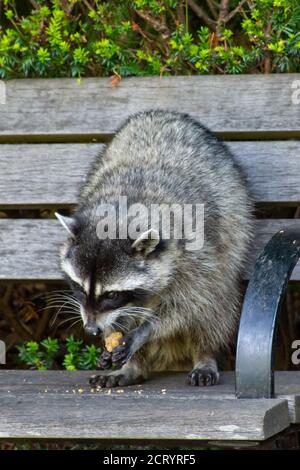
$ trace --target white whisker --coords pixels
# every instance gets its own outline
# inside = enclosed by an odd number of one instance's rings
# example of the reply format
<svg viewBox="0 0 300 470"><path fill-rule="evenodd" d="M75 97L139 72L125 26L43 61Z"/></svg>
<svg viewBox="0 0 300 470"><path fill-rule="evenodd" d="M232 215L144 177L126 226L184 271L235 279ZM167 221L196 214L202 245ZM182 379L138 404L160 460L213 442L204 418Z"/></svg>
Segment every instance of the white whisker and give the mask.
<svg viewBox="0 0 300 470"><path fill-rule="evenodd" d="M117 321L113 321L111 324L112 327L116 327L121 330L123 330L127 332L129 331L129 328L124 325L122 325L118 322Z"/></svg>
<svg viewBox="0 0 300 470"><path fill-rule="evenodd" d="M50 324L50 328L51 326L52 328L55 323L58 317L59 312L56 312L54 316L53 320L51 320ZM68 310L70 311L63 311L63 313L72 314L76 313L77 318L80 314L78 314L74 311L72 310Z"/></svg>
<svg viewBox="0 0 300 470"><path fill-rule="evenodd" d="M67 329L68 331L70 329L80 322L81 322L81 318L77 320L72 323Z"/></svg>
<svg viewBox="0 0 300 470"><path fill-rule="evenodd" d="M59 327L64 324L68 322L76 319L77 321L78 317L79 316L73 316L75 317L68 318L64 320L58 324Z"/></svg>

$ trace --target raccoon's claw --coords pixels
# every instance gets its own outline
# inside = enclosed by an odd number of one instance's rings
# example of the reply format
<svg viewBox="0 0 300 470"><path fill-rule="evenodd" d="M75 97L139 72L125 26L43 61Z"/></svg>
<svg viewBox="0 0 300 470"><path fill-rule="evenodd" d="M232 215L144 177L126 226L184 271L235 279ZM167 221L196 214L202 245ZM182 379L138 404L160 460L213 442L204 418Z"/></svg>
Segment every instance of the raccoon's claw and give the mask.
<svg viewBox="0 0 300 470"><path fill-rule="evenodd" d="M196 386L212 386L218 383L219 375L217 371L209 368L196 368L189 374L187 378L187 382L189 385Z"/></svg>
<svg viewBox="0 0 300 470"><path fill-rule="evenodd" d="M96 387L105 388L122 387L135 384L139 384L145 380L143 376L136 376L129 374L121 374L102 375L94 376L90 377L89 384L90 382L91 387L96 388Z"/></svg>
<svg viewBox="0 0 300 470"><path fill-rule="evenodd" d="M112 354L107 351L103 351L100 356L98 362L97 367L98 365L98 369L104 370L106 369L110 369L112 364Z"/></svg>
<svg viewBox="0 0 300 470"><path fill-rule="evenodd" d="M130 359L131 353L130 343L128 341L124 340L121 345L120 345L113 349L111 358L112 364L118 365L117 364L123 365Z"/></svg>
<svg viewBox="0 0 300 470"><path fill-rule="evenodd" d="M94 375L96 376L91 376L89 380L89 383L92 388L94 388L98 387L103 388L107 387L110 388L117 385L113 385L115 377L112 375Z"/></svg>
<svg viewBox="0 0 300 470"><path fill-rule="evenodd" d="M94 375L89 378L89 385L93 388L95 388L97 386L101 376L99 375Z"/></svg>
<svg viewBox="0 0 300 470"><path fill-rule="evenodd" d="M115 368L119 368L127 362L130 358L131 353L130 346L130 342L129 337L126 342L125 338L120 346L115 347L111 353L106 350L103 351L100 356L97 365L98 369L103 370L111 369L113 365Z"/></svg>
<svg viewBox="0 0 300 470"><path fill-rule="evenodd" d="M131 337L128 335L123 338L122 343L115 347L112 352L111 359L113 365L118 365L123 366L130 359L131 355L131 342L132 344Z"/></svg>

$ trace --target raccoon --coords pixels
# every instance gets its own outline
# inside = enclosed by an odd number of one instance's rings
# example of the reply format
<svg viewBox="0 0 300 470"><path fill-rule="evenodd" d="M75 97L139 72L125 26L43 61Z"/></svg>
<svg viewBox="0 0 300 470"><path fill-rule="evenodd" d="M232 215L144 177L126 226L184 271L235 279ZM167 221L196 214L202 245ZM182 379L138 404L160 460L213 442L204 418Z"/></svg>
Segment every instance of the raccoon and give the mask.
<svg viewBox="0 0 300 470"><path fill-rule="evenodd" d="M186 114L161 110L152 110L132 115L120 128L111 142L95 161L80 192L78 207L70 218L56 214L69 236L61 252L61 268L73 291L86 330L92 334L107 337L114 329L124 333L122 344L115 348L108 364L114 363L120 366L117 370L105 370L92 378L90 383L104 387L125 386L146 380L151 370L177 370L188 369L187 384L199 386L215 385L219 378L216 356L221 351L225 351L234 337L238 320L240 299L239 278L246 256L252 229L252 204L245 178L227 147L204 126ZM152 207L178 207L202 205L204 220L204 242L196 249L190 249L190 240L173 236L164 236L161 211L158 223L153 223L147 213L140 214L135 238L126 230L133 221L120 208L120 198L125 196L128 206L141 205L150 212ZM117 237L99 236L100 210L102 206L114 208ZM170 217L170 231L173 235L180 219L174 209ZM195 224L196 217L193 213L190 220ZM119 237L121 229L125 230L125 236Z"/></svg>

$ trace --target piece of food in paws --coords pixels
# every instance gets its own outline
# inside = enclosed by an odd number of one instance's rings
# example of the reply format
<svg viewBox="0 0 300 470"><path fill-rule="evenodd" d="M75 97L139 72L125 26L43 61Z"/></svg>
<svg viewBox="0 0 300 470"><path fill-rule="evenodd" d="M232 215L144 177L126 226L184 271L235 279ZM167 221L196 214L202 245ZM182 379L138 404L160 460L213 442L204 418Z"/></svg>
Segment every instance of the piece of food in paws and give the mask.
<svg viewBox="0 0 300 470"><path fill-rule="evenodd" d="M105 347L107 351L111 353L115 347L116 347L120 344L123 337L123 334L120 332L113 332L106 338L105 339Z"/></svg>

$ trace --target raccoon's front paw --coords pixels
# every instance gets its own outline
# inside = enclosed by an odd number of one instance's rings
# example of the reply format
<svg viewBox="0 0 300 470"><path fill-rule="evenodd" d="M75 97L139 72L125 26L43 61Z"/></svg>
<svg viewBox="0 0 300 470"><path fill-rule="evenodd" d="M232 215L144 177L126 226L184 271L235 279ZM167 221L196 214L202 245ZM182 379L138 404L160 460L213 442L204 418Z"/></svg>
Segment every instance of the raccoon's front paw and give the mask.
<svg viewBox="0 0 300 470"><path fill-rule="evenodd" d="M101 353L101 354L98 360L97 367L97 368L101 370L110 369L112 365L112 354L109 352L105 350Z"/></svg>
<svg viewBox="0 0 300 470"><path fill-rule="evenodd" d="M111 388L120 386L121 387L142 383L145 379L142 375L136 376L126 372L122 373L117 373L119 374L114 373L107 375L97 375L90 377L89 382L92 388L100 387L103 388Z"/></svg>
<svg viewBox="0 0 300 470"><path fill-rule="evenodd" d="M219 375L218 371L212 368L206 367L202 367L204 368L196 368L189 374L187 378L187 382L189 385L198 386L211 386L217 384L219 380Z"/></svg>
<svg viewBox="0 0 300 470"><path fill-rule="evenodd" d="M130 337L125 336L121 344L114 348L112 352L111 359L113 365L119 366L123 366L131 357L132 353L131 344L132 342Z"/></svg>

